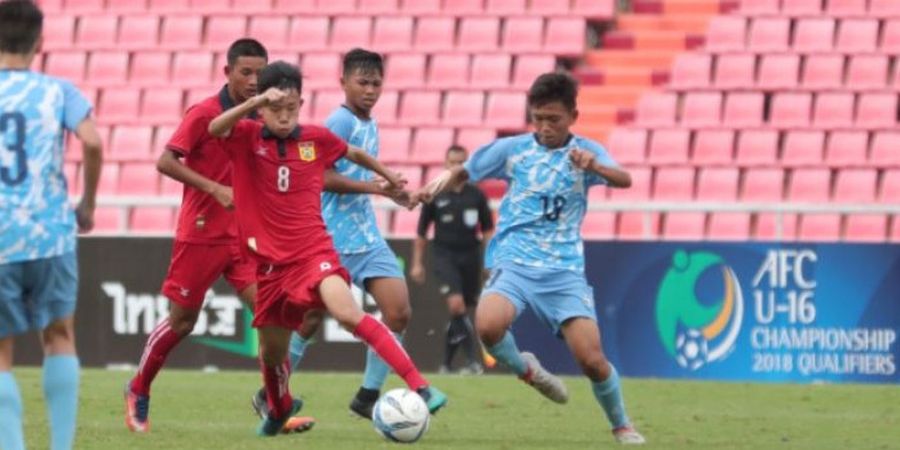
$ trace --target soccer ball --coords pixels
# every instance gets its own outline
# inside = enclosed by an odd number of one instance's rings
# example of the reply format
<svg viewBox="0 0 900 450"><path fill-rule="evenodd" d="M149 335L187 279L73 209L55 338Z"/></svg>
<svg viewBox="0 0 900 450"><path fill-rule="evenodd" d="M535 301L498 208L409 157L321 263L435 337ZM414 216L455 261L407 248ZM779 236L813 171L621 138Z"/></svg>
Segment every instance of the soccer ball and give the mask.
<svg viewBox="0 0 900 450"><path fill-rule="evenodd" d="M676 361L682 367L688 368L691 370L696 370L703 366L707 361L708 353L708 343L706 339L698 329L689 329L685 332L679 333L676 339Z"/></svg>
<svg viewBox="0 0 900 450"><path fill-rule="evenodd" d="M384 437L389 440L402 443L413 443L420 439L428 429L430 420L430 413L426 404L420 395L410 390L401 388L390 390L380 397L374 406L372 419L375 430Z"/></svg>

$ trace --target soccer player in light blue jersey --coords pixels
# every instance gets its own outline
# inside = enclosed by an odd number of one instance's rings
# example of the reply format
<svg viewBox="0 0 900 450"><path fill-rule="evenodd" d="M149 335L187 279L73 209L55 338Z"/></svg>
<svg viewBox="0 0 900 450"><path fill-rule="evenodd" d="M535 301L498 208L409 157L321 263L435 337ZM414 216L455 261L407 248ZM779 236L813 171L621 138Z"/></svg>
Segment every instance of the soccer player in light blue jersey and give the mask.
<svg viewBox="0 0 900 450"><path fill-rule="evenodd" d="M631 185L630 175L620 168L601 144L569 132L578 115L576 107L577 83L564 73L548 73L537 78L529 90L527 101L535 132L499 139L477 150L464 166L448 170L412 196L427 200L460 180L478 181L489 178L505 179L510 185L502 201L496 233L487 250L486 265L492 272L476 312L476 329L490 354L545 396L558 403L566 403L568 392L562 380L544 369L533 354L519 351L509 328L523 310L529 309L558 336L564 339L586 376L590 379L596 399L606 414L616 439L621 443L640 444L645 440L634 428L626 414L617 372L602 352L592 289L587 283L584 271L583 243L580 230L586 207L588 188L597 185L625 188Z"/></svg>
<svg viewBox="0 0 900 450"><path fill-rule="evenodd" d="M0 448L7 450L25 449L22 425L22 401L12 370L14 336L33 330L39 331L45 357L43 365L43 387L50 428L50 443L53 450L73 448L78 400L79 366L74 340L74 316L77 292L76 226L85 232L92 229L96 190L102 163L101 142L90 115L92 107L82 94L69 82L33 72L29 69L41 43L43 14L31 0L0 1L0 218L0 373ZM73 132L83 144L84 193L75 211L69 204L63 167L64 137L66 131Z"/></svg>

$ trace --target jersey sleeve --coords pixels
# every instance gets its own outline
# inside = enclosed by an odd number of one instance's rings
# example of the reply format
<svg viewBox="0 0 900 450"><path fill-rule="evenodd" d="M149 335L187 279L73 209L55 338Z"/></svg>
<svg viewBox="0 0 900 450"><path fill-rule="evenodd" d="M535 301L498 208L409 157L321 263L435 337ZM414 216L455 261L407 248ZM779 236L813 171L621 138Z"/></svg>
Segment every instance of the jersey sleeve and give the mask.
<svg viewBox="0 0 900 450"><path fill-rule="evenodd" d="M430 226L434 219L434 215L435 209L433 202L427 203L422 206L419 218L417 229L417 236L423 238L427 238L428 230Z"/></svg>
<svg viewBox="0 0 900 450"><path fill-rule="evenodd" d="M594 141L585 139L579 143L582 150L586 150L594 153L597 162L605 166L617 168L619 167L618 163L614 160L607 150L600 144ZM601 176L592 172L586 172L585 177L586 184L590 186L598 185L602 184L604 185L608 182Z"/></svg>
<svg viewBox="0 0 900 450"><path fill-rule="evenodd" d="M348 146L347 142L331 131L327 129L323 129L317 143L320 147L322 162L326 168L331 168L339 160L345 156L348 150Z"/></svg>
<svg viewBox="0 0 900 450"><path fill-rule="evenodd" d="M345 141L349 141L352 135L354 127L353 118L348 114L342 114L342 110L339 110L332 114L326 119L325 126L339 138Z"/></svg>
<svg viewBox="0 0 900 450"><path fill-rule="evenodd" d="M169 140L166 145L166 149L174 152L182 156L188 156L192 151L200 146L205 140L210 138L208 131L208 127L213 118L202 106L194 106L189 109L181 122Z"/></svg>
<svg viewBox="0 0 900 450"><path fill-rule="evenodd" d="M479 197L479 204L478 208L479 212L479 218L480 228L483 233L494 229L493 217L488 200L481 190L477 190Z"/></svg>
<svg viewBox="0 0 900 450"><path fill-rule="evenodd" d="M510 151L513 145L511 139L507 138L502 138L493 142L476 150L464 165L464 169L468 172L470 181L475 182L490 178L507 179L506 166Z"/></svg>
<svg viewBox="0 0 900 450"><path fill-rule="evenodd" d="M92 106L85 96L71 83L62 79L60 82L62 86L64 101L63 124L66 129L73 131L88 117L92 109Z"/></svg>

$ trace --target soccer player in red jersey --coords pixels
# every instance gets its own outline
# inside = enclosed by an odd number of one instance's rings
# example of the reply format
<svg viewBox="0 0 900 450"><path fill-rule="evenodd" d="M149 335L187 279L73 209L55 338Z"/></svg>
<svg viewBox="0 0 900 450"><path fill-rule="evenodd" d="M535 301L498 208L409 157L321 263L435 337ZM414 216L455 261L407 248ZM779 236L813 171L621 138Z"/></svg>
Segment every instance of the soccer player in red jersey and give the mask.
<svg viewBox="0 0 900 450"><path fill-rule="evenodd" d="M229 47L224 71L228 82L218 93L190 107L180 125L169 141L157 164L159 171L184 184L183 198L170 266L161 291L170 301L169 316L154 329L148 339L136 374L125 389L126 424L131 431L144 432L149 430L149 399L151 384L173 348L193 330L207 291L219 276L224 276L247 305L252 305L256 295L256 263L241 255L236 239L237 229L234 219L230 161L220 148L221 141L210 136L207 130L209 122L223 111L254 96L257 88L257 74L267 64L267 50L254 39L239 39ZM311 426L311 422L293 424L291 431L302 431Z"/></svg>
<svg viewBox="0 0 900 450"><path fill-rule="evenodd" d="M362 150L350 147L324 127L297 124L302 82L300 71L294 66L281 61L268 65L259 75L259 90L263 92L216 117L209 125L210 135L225 137L223 148L232 160L235 203L240 245L258 264L257 276L259 289L253 325L259 329L261 364L268 406L257 433L266 436L277 435L287 420L302 407L302 402L291 397L288 385L290 369L286 359L290 334L300 326L307 311L325 309L343 326L372 347L410 387L421 395L433 412L446 405L446 396L427 383L401 346L381 322L363 312L353 299L349 286L349 274L342 266L321 214L321 196L325 173L342 157L377 173L395 187L406 182ZM263 122L240 119L258 108Z"/></svg>

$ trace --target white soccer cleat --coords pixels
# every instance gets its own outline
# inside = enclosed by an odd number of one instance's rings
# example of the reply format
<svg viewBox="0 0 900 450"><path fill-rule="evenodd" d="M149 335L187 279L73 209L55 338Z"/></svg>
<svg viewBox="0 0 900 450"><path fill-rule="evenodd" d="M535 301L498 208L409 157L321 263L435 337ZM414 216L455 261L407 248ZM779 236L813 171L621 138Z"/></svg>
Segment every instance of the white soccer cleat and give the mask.
<svg viewBox="0 0 900 450"><path fill-rule="evenodd" d="M562 404L568 402L568 392L566 386L561 379L543 368L535 355L529 352L522 352L521 357L528 367L528 372L522 379L533 387L546 397L555 402Z"/></svg>
<svg viewBox="0 0 900 450"><path fill-rule="evenodd" d="M613 435L618 443L626 445L641 445L646 443L645 438L631 426L624 426L613 430Z"/></svg>

